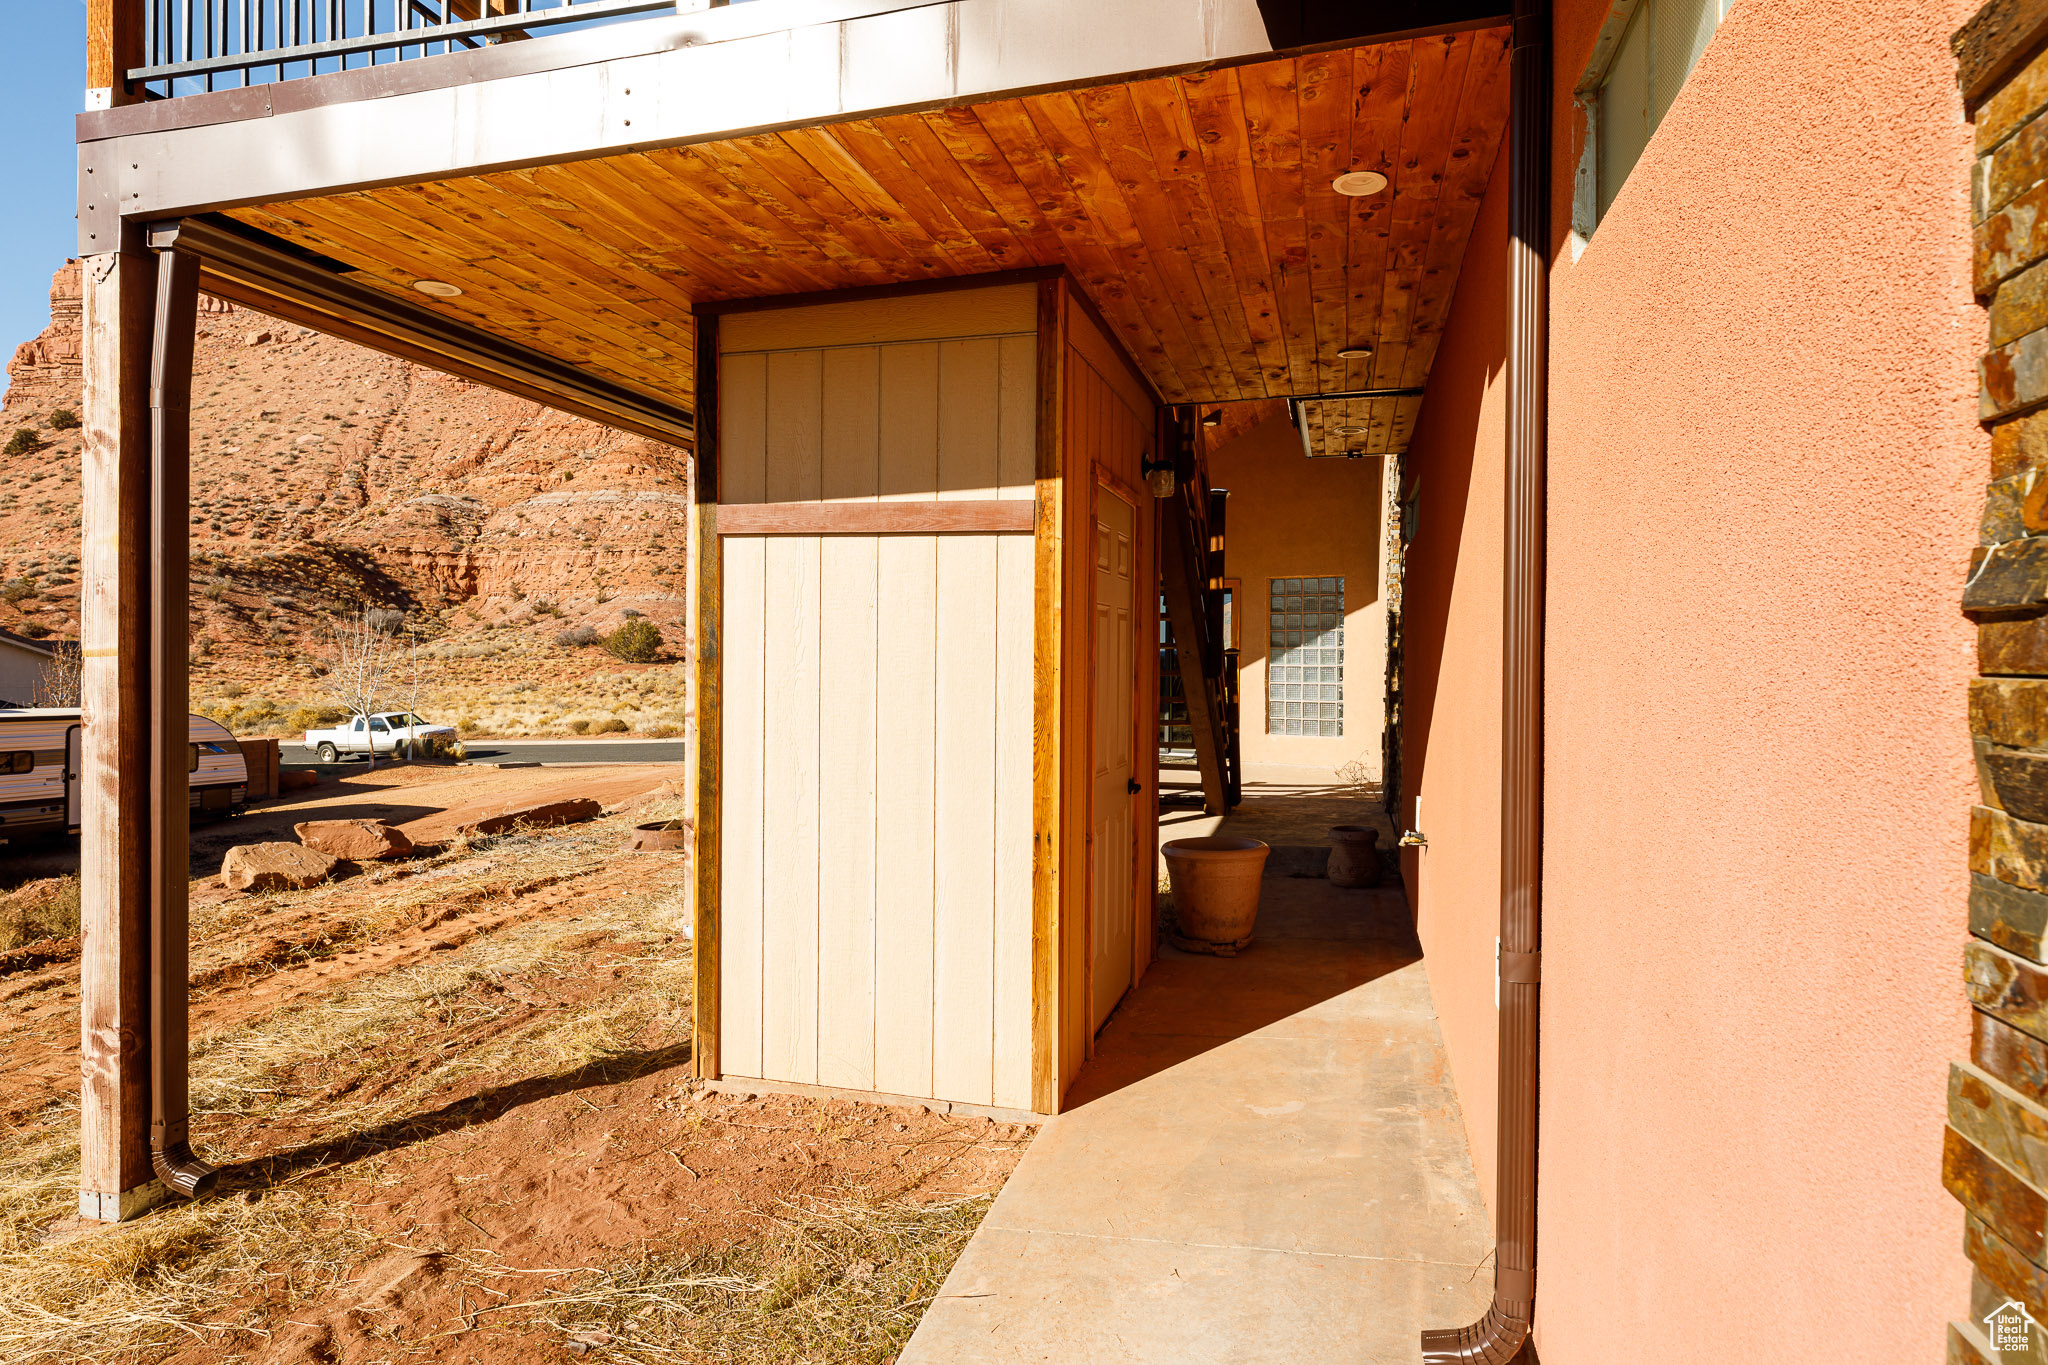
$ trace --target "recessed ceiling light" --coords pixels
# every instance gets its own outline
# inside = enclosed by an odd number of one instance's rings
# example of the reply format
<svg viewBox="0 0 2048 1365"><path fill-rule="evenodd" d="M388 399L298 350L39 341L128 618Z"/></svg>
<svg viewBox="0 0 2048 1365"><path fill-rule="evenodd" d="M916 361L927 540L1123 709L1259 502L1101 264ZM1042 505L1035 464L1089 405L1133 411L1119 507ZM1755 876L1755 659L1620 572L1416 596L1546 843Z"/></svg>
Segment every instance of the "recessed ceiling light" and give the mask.
<svg viewBox="0 0 2048 1365"><path fill-rule="evenodd" d="M1350 360L1358 360L1368 358L1373 354L1373 347L1369 345L1357 345L1341 349L1335 353L1339 359Z"/></svg>
<svg viewBox="0 0 2048 1365"><path fill-rule="evenodd" d="M459 296L464 292L460 287L443 281L423 279L415 281L413 286L416 291L435 297L445 298Z"/></svg>
<svg viewBox="0 0 2048 1365"><path fill-rule="evenodd" d="M1205 427L1215 427L1220 425L1222 418L1221 410L1212 410L1204 415L1201 419L1201 425Z"/></svg>
<svg viewBox="0 0 2048 1365"><path fill-rule="evenodd" d="M1363 426L1355 425L1346 425L1333 428L1336 434L1344 436L1354 436L1364 434L1367 429Z"/></svg>
<svg viewBox="0 0 2048 1365"><path fill-rule="evenodd" d="M1336 177L1331 184L1339 194L1354 197L1361 197L1377 194L1388 186L1387 176L1373 171L1352 171Z"/></svg>

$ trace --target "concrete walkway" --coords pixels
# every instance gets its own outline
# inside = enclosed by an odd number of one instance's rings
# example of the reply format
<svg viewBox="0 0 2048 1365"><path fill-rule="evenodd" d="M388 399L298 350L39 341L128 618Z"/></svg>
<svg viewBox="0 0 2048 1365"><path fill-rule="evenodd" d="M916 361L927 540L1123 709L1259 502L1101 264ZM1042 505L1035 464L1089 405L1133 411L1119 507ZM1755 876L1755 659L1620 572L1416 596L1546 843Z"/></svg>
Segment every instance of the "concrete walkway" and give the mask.
<svg viewBox="0 0 2048 1365"><path fill-rule="evenodd" d="M1268 877L1255 944L1234 960L1166 950L1113 1018L1069 1098L1075 1106L1044 1128L966 1249L900 1360L901 1365L1025 1362L1100 1363L1416 1362L1420 1329L1475 1321L1489 1300L1491 1240L1419 952L1399 890L1344 891L1321 880Z"/></svg>

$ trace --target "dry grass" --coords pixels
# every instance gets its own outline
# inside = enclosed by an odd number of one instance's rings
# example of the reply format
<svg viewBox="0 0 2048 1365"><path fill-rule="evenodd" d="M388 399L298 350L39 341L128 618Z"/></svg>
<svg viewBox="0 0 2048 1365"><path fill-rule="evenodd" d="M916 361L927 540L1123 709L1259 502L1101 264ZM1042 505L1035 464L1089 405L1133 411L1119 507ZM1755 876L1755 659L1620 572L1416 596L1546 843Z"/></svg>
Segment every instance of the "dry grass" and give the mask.
<svg viewBox="0 0 2048 1365"><path fill-rule="evenodd" d="M993 1198L982 1195L921 1204L900 1198L819 1202L788 1208L771 1236L753 1243L684 1259L651 1258L607 1269L548 1298L510 1306L598 1349L593 1358L629 1361L686 1361L720 1365L879 1365L900 1351Z"/></svg>
<svg viewBox="0 0 2048 1365"><path fill-rule="evenodd" d="M577 920L541 919L473 939L460 955L395 970L194 1039L192 1089L195 1117L257 1113L300 1130L299 1151L320 1148L324 1162L256 1172L258 1203L231 1195L160 1210L141 1222L46 1246L42 1232L75 1211L79 1156L75 1102L52 1110L0 1141L0 1360L28 1365L46 1361L147 1359L172 1346L283 1321L292 1305L326 1290L369 1242L344 1199L322 1195L307 1181L329 1160L374 1154L406 1139L406 1126L435 1094L486 1076L495 1085L572 1072L596 1073L637 1051L687 1037L691 963L670 942L683 903L680 862L649 864L649 878L634 895L593 898ZM592 872L617 847L620 821L462 842L412 878L390 877L394 892L347 921L355 932L407 919L428 899ZM512 975L543 979L568 975L598 938L625 955L626 980L586 1008L548 1011L508 1027L508 998L481 987ZM392 1048L421 1033L448 1038L452 1025L462 1045L436 1050L425 1067L392 1073ZM301 898L363 894L360 880L293 894ZM239 905L213 913L213 932L235 921ZM222 1304L261 1304L227 1317ZM304 1083L314 1073L327 1087L317 1092ZM366 1099L338 1098L359 1087Z"/></svg>
<svg viewBox="0 0 2048 1365"><path fill-rule="evenodd" d="M45 939L63 939L76 936L80 931L80 891L78 878L74 875L35 880L0 896L0 951L7 951Z"/></svg>
<svg viewBox="0 0 2048 1365"><path fill-rule="evenodd" d="M48 1139L17 1145L11 1138L0 1166L0 1356L14 1365L146 1358L180 1342L214 1339L243 1328L262 1331L257 1309L223 1320L218 1305L259 1284L268 1284L271 1310L285 1309L326 1289L369 1240L349 1228L345 1209L299 1189L275 1189L256 1204L240 1199L217 1199L165 1208L138 1223L100 1230L70 1241L37 1246L37 1232L54 1220L53 1204L73 1204L77 1183L77 1145ZM49 1132L75 1131L75 1111L53 1117Z"/></svg>

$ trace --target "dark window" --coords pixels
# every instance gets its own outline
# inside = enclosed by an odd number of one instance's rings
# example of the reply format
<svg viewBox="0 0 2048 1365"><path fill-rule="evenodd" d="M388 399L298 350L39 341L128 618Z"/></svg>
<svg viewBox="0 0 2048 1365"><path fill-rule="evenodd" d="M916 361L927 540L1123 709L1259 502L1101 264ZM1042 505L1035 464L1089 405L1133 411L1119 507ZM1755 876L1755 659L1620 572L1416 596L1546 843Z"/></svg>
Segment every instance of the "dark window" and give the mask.
<svg viewBox="0 0 2048 1365"><path fill-rule="evenodd" d="M35 766L35 754L31 751L18 751L0 754L0 773L15 774L31 773Z"/></svg>

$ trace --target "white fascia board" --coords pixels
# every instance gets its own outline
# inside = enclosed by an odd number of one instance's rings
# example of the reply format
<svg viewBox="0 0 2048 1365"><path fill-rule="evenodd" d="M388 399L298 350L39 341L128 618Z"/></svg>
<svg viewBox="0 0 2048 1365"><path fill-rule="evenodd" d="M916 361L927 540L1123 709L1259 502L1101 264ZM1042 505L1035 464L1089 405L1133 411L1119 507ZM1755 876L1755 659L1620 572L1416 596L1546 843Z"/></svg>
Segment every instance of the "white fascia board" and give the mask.
<svg viewBox="0 0 2048 1365"><path fill-rule="evenodd" d="M942 3L692 46L681 21L670 21L677 47L489 80L185 128L134 133L80 144L80 254L112 250L119 218L153 220L218 209L691 143L1045 88L1096 83L1129 73L1184 68L1266 52L1266 33L1254 0L952 0Z"/></svg>

